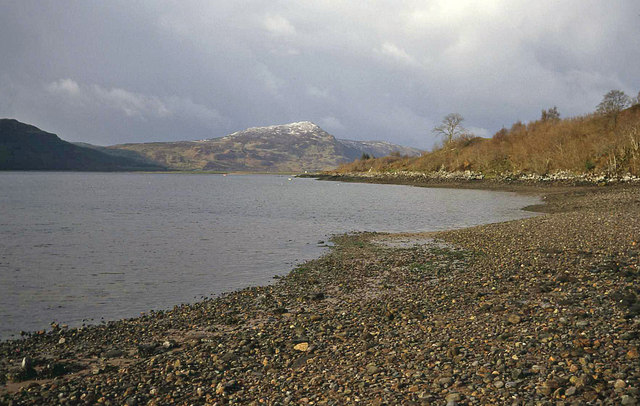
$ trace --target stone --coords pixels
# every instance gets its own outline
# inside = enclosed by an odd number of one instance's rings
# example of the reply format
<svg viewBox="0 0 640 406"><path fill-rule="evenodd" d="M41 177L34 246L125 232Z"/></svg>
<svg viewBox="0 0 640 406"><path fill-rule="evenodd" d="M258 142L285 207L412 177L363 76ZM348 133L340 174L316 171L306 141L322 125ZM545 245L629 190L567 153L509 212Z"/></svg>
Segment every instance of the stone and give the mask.
<svg viewBox="0 0 640 406"><path fill-rule="evenodd" d="M221 360L224 362L229 362L233 361L237 359L237 355L232 351L227 351L221 358Z"/></svg>
<svg viewBox="0 0 640 406"><path fill-rule="evenodd" d="M536 388L536 392L543 395L548 396L557 389L558 389L558 382L557 382L553 380L547 380L541 385Z"/></svg>
<svg viewBox="0 0 640 406"><path fill-rule="evenodd" d="M461 396L459 393L453 392L451 393L450 393L446 396L446 400L448 405L454 405L461 400Z"/></svg>
<svg viewBox="0 0 640 406"><path fill-rule="evenodd" d="M367 372L369 375L373 375L379 372L380 370L377 366L373 365L368 365L367 368Z"/></svg>
<svg viewBox="0 0 640 406"><path fill-rule="evenodd" d="M578 377L575 383L575 387L580 388L585 387L591 385L594 381L592 377L588 374L581 375L583 376Z"/></svg>
<svg viewBox="0 0 640 406"><path fill-rule="evenodd" d="M637 401L636 400L633 396L627 395L623 395L621 398L621 405L627 406L631 406L636 405Z"/></svg>
<svg viewBox="0 0 640 406"><path fill-rule="evenodd" d="M236 380L231 380L229 381L223 385L223 391L227 393L233 392L238 390L241 388Z"/></svg>
<svg viewBox="0 0 640 406"><path fill-rule="evenodd" d="M309 343L307 342L300 342L302 343L297 344L294 346L294 350L304 352L308 351L309 347Z"/></svg>
<svg viewBox="0 0 640 406"><path fill-rule="evenodd" d="M441 386L445 386L449 385L453 382L453 378L449 377L443 377L438 379L438 384Z"/></svg>
<svg viewBox="0 0 640 406"><path fill-rule="evenodd" d="M148 356L152 355L156 353L157 345L154 343L146 343L138 345L137 349L140 356Z"/></svg>
<svg viewBox="0 0 640 406"><path fill-rule="evenodd" d="M511 371L511 375L512 379L516 380L520 378L522 375L522 369L516 368Z"/></svg>
<svg viewBox="0 0 640 406"><path fill-rule="evenodd" d="M21 363L21 368L24 370L30 370L32 367L32 362L31 358L27 357L24 357Z"/></svg>
<svg viewBox="0 0 640 406"><path fill-rule="evenodd" d="M113 350L108 350L104 355L105 358L115 358L120 357L125 354L123 352L123 351L116 349L111 349Z"/></svg>
<svg viewBox="0 0 640 406"><path fill-rule="evenodd" d="M515 314L510 314L507 319L509 323L513 324L517 324L521 322L521 318L519 315Z"/></svg>
<svg viewBox="0 0 640 406"><path fill-rule="evenodd" d="M311 356L306 354L301 356L292 363L291 367L295 369L301 368L302 367L306 365L308 360L311 359Z"/></svg>

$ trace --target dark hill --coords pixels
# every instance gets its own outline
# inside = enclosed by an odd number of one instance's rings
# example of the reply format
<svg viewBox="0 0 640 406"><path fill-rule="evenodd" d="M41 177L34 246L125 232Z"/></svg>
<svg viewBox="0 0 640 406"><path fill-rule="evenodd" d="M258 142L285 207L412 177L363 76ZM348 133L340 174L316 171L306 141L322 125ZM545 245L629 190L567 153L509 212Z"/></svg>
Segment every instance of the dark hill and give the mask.
<svg viewBox="0 0 640 406"><path fill-rule="evenodd" d="M111 171L156 170L163 169L160 165L147 163L143 159L129 156L117 156L94 149L83 147L61 140L57 135L43 131L34 126L23 123L13 119L0 119L0 170L60 170L89 171Z"/></svg>

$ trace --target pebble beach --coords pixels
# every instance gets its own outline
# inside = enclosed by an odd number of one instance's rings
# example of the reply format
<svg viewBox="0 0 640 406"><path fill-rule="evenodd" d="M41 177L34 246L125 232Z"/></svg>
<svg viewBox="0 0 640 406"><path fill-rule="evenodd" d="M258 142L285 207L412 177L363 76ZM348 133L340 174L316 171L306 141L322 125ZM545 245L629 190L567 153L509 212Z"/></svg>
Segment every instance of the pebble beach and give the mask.
<svg viewBox="0 0 640 406"><path fill-rule="evenodd" d="M270 286L249 288L165 311L151 312L135 318L75 329L53 324L50 330L30 333L23 339L0 343L0 404L15 405L173 405L340 405L349 404L394 405L477 405L492 404L527 405L636 404L640 399L640 187L633 184L603 186L489 185L491 189L518 190L543 196L545 204L531 209L544 213L533 218L436 233L398 235L366 233L335 236L331 250L321 258L302 264Z"/></svg>

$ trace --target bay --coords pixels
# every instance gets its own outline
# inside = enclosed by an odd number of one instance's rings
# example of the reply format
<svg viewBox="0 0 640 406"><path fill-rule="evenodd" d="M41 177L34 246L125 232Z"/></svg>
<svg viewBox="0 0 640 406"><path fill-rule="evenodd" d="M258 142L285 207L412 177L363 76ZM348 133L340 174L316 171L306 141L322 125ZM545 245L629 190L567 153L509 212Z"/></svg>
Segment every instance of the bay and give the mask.
<svg viewBox="0 0 640 406"><path fill-rule="evenodd" d="M38 172L2 172L0 176L0 339L16 338L19 332L46 328L53 321L75 326L134 316L151 309L159 310L237 289L271 282L274 275L285 275L297 263L317 257L326 249L320 241L327 241L332 234L359 231L405 232L451 229L532 216L521 207L539 202L539 198L511 193L473 190L419 188L406 186L328 182L271 175L247 175Z"/></svg>

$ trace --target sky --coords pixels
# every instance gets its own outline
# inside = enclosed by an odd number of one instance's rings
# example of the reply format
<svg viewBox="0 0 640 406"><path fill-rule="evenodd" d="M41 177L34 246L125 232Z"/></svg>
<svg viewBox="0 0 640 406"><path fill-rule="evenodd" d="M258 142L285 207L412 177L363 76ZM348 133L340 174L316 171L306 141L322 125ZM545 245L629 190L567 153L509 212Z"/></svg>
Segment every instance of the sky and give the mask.
<svg viewBox="0 0 640 406"><path fill-rule="evenodd" d="M475 0L384 0L374 1L322 0L90 1L0 0L0 117L18 119L69 140L104 145L132 142L192 140L218 137L250 127L310 120L338 138L387 141L428 150L440 141L431 131L447 113L457 112L465 118L464 125L478 136L489 137L501 128L538 119L542 110L556 105L563 118L593 112L605 93L617 88L635 97L640 89L640 0Z"/></svg>

